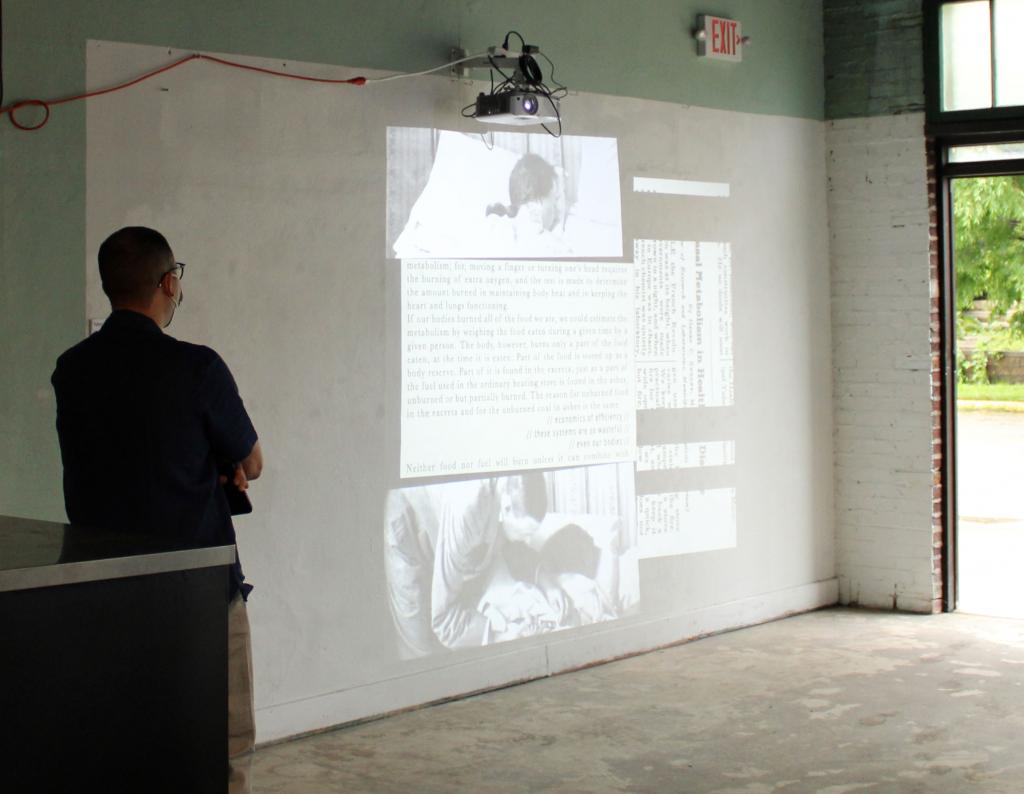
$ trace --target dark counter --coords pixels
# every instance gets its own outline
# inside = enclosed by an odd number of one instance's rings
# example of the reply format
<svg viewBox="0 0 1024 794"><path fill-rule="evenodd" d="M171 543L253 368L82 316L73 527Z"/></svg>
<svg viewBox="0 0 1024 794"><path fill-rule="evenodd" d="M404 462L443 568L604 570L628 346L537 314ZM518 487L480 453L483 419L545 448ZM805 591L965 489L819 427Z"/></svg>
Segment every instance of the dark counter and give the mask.
<svg viewBox="0 0 1024 794"><path fill-rule="evenodd" d="M0 791L69 791L224 792L227 786L227 606L234 547L186 548L167 539L0 516L0 681L0 741L6 759L0 772Z"/></svg>
<svg viewBox="0 0 1024 794"><path fill-rule="evenodd" d="M0 515L0 592L127 577L232 564L235 558L234 546L196 548L184 546L170 539L144 534L132 534Z"/></svg>

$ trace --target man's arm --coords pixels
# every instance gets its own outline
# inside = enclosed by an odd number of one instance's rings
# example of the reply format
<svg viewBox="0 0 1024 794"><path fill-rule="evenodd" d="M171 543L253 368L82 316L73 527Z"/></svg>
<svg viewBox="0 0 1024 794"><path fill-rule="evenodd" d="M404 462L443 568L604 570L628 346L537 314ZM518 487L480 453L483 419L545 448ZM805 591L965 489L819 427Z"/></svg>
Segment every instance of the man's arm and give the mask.
<svg viewBox="0 0 1024 794"><path fill-rule="evenodd" d="M249 480L257 479L262 472L263 460L259 441L257 440L248 456L235 465L233 480L235 487L241 491L247 490ZM222 484L227 481L226 476L221 476L220 480Z"/></svg>
<svg viewBox="0 0 1024 794"><path fill-rule="evenodd" d="M219 463L231 462L234 467L233 481L240 490L246 490L248 480L258 478L262 472L263 458L259 440L240 398L237 387L226 365L221 358L211 351L213 357L203 383L202 393L205 426L214 457Z"/></svg>
<svg viewBox="0 0 1024 794"><path fill-rule="evenodd" d="M254 480L260 477L263 466L263 457L260 442L257 440L248 456L239 462L238 466L244 473L247 480Z"/></svg>

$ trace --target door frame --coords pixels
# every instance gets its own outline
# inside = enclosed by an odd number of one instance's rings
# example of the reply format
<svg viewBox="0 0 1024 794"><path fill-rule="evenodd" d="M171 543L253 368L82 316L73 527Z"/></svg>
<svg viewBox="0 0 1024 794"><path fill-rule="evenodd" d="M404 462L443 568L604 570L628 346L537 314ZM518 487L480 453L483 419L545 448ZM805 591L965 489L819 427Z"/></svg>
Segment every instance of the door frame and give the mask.
<svg viewBox="0 0 1024 794"><path fill-rule="evenodd" d="M954 254L954 230L952 186L953 179L968 177L992 177L1024 174L1024 158L958 163L948 162L950 147L976 144L1024 142L1024 136L1018 131L994 130L986 124L977 124L971 129L959 129L953 134L936 135L932 140L932 150L936 164L935 205L932 209L937 213L937 223L940 276L938 301L940 310L939 328L942 363L940 452L942 461L940 472L943 513L943 552L942 556L943 612L951 612L957 609L959 599L958 584L958 567L957 447L956 284Z"/></svg>

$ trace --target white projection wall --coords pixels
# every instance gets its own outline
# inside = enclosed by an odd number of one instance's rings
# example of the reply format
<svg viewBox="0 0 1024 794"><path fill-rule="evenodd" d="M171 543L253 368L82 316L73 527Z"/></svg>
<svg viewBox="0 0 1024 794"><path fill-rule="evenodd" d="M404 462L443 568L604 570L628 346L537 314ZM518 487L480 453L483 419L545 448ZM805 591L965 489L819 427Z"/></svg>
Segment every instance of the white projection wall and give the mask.
<svg viewBox="0 0 1024 794"><path fill-rule="evenodd" d="M575 667L834 601L831 476L831 391L823 130L820 122L717 111L617 97L574 93L564 101L565 136L482 128L458 115L482 84L432 76L358 87L314 85L193 62L145 83L86 103L86 321L107 315L94 258L102 239L123 225L161 229L187 268L184 303L168 333L218 350L235 376L264 446L267 467L251 490L254 513L236 520L241 561L255 589L248 605L253 626L258 736L264 741ZM162 65L184 54L159 47L91 41L87 48L87 87L95 90ZM332 78L373 71L287 62L284 69ZM256 66L282 68L282 61L230 56Z"/></svg>

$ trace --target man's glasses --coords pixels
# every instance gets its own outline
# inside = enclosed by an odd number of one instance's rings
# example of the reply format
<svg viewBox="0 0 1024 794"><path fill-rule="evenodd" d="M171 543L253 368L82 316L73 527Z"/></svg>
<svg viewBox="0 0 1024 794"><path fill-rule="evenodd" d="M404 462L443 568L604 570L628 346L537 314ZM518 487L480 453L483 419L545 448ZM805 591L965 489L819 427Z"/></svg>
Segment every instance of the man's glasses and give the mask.
<svg viewBox="0 0 1024 794"><path fill-rule="evenodd" d="M183 279L183 275L186 267L186 263L176 262L174 267L163 273L158 281L157 286L161 285L164 278L170 274L174 274L179 281Z"/></svg>

